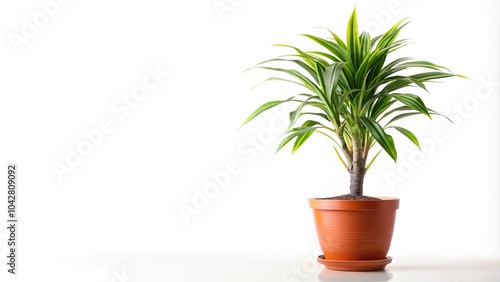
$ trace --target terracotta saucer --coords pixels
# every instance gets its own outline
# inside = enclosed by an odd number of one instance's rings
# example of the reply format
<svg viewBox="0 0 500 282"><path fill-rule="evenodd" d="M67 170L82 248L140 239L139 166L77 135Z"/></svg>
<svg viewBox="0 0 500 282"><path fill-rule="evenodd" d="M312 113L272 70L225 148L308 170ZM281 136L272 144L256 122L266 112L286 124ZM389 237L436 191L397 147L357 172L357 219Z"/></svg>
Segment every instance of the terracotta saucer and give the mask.
<svg viewBox="0 0 500 282"><path fill-rule="evenodd" d="M386 266L388 264L392 262L392 257L386 257L385 259L375 260L328 260L321 254L317 259L318 263L325 265L326 268L331 270L350 271L370 271L383 270Z"/></svg>

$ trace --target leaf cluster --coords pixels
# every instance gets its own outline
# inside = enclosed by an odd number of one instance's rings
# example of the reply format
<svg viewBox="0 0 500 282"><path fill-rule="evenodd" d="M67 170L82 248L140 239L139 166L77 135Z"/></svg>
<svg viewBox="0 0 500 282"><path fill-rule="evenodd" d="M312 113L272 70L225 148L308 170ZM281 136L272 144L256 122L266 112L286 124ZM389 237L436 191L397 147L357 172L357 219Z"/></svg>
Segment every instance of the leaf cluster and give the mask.
<svg viewBox="0 0 500 282"><path fill-rule="evenodd" d="M289 127L278 146L277 151L293 142L292 153L304 144L313 133L320 133L333 141L335 151L340 160L349 171L353 161L366 163L368 169L378 154L367 163L368 151L377 143L393 160L397 160L397 153L393 138L388 132L392 130L405 136L418 147L418 138L408 129L397 125L398 121L416 115L424 115L428 117L439 114L426 106L421 97L408 91L413 87L420 88L427 91L426 84L440 79L458 76L442 66L426 61L418 60L408 57L403 57L388 61L388 55L408 44L409 40L397 38L401 31L409 22L405 19L401 20L384 33L373 38L365 31L359 35L356 8L348 20L346 40L342 40L337 34L328 29L328 38L307 34L301 35L316 43L320 49L312 51L304 51L297 47L283 44L276 45L290 49L293 53L285 55L259 63L253 68L268 70L281 75L269 77L266 81L277 80L300 85L305 90L286 99L266 102L255 110L242 124L248 123L263 112L285 103L295 103L296 107L289 115ZM277 67L285 64L291 67Z"/></svg>

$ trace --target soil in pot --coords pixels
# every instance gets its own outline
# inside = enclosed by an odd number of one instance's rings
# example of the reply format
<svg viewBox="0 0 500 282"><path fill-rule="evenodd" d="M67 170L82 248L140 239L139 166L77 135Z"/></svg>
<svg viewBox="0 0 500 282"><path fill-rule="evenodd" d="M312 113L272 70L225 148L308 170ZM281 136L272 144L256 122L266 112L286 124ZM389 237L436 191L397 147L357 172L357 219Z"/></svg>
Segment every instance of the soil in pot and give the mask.
<svg viewBox="0 0 500 282"><path fill-rule="evenodd" d="M332 197L322 198L317 198L315 199L322 200L382 200L380 199L375 197L365 196L366 195L360 196L355 196L350 194L346 194L344 195L336 196Z"/></svg>

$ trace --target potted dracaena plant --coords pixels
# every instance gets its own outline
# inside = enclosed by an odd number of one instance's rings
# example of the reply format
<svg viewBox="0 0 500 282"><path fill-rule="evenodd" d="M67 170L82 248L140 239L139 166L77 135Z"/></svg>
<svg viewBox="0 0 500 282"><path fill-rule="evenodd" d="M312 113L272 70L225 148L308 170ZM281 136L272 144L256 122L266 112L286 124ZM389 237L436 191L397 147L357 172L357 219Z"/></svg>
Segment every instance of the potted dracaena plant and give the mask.
<svg viewBox="0 0 500 282"><path fill-rule="evenodd" d="M391 131L402 134L419 147L418 139L410 130L396 125L398 121L416 115L440 115L426 106L420 96L408 92L410 87L426 89L426 83L458 75L439 65L406 57L388 60L388 55L408 44L408 39L398 40L399 32L409 22L404 18L383 34L372 38L368 32L358 33L356 7L350 16L347 27L346 42L329 29L329 37L322 37L306 34L302 35L321 46L320 51L304 51L291 45L278 45L292 49L294 53L262 62L253 68L269 70L286 75L267 79L298 84L306 89L306 93L298 94L283 100L270 101L257 108L242 124L248 123L261 113L284 103L296 103L297 107L290 114L290 126L278 146L277 152L289 143L293 143L292 153L301 147L313 133L319 133L332 140L334 151L350 175L349 194L328 198L310 198L309 204L313 211L318 237L323 254L317 260L331 270L381 270L393 259L387 255L392 239L396 210L399 206L399 198L364 196L363 185L364 175L382 149L396 162L397 154ZM382 148L369 160L369 153L376 143ZM275 66L285 64L293 66L292 68Z"/></svg>

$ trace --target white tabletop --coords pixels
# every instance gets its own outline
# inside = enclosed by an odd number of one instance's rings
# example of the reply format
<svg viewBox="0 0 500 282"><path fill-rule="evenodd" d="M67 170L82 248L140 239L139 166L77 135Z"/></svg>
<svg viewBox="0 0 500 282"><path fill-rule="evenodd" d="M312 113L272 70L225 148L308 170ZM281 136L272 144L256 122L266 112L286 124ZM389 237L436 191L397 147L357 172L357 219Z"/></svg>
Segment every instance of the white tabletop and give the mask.
<svg viewBox="0 0 500 282"><path fill-rule="evenodd" d="M500 259L476 259L438 258L394 257L393 262L387 266L385 271L371 272L343 272L326 270L323 266L315 263L312 257L268 256L223 256L203 255L199 256L155 255L92 255L77 257L69 260L55 261L32 260L28 262L21 263L18 268L19 274L14 277L9 274L7 281L48 281L52 282L59 281L76 282L80 281L91 282L155 282L159 281L190 282L248 282L290 282L313 281L327 282L342 281L355 281L359 282L370 281L413 282L500 282Z"/></svg>

